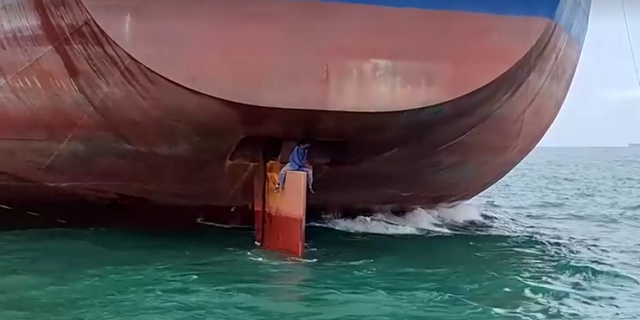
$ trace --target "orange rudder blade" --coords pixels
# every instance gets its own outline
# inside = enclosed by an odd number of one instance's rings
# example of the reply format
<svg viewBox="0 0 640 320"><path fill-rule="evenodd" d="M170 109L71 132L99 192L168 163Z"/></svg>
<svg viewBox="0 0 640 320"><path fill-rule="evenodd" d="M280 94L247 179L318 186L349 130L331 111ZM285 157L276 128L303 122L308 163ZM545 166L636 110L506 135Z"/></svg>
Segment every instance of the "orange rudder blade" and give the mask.
<svg viewBox="0 0 640 320"><path fill-rule="evenodd" d="M273 162L268 164L264 202L263 211L256 204L256 241L266 250L278 251L293 255L297 257L302 257L304 252L306 213L307 189L307 176L305 172L288 172L284 184L279 192L274 192L278 175L281 165Z"/></svg>

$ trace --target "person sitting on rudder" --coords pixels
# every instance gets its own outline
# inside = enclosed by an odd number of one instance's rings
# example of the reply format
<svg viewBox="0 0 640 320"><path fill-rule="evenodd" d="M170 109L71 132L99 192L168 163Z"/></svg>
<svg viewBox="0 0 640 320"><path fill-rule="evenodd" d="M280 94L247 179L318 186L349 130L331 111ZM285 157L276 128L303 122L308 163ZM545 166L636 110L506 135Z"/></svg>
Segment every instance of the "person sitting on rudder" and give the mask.
<svg viewBox="0 0 640 320"><path fill-rule="evenodd" d="M279 174L278 181L276 187L275 192L279 192L285 181L286 173L290 171L303 171L307 173L307 179L309 191L314 194L314 191L312 185L313 180L312 169L310 165L307 160L307 155L308 149L311 144L304 142L295 146L289 158L289 162L282 168Z"/></svg>

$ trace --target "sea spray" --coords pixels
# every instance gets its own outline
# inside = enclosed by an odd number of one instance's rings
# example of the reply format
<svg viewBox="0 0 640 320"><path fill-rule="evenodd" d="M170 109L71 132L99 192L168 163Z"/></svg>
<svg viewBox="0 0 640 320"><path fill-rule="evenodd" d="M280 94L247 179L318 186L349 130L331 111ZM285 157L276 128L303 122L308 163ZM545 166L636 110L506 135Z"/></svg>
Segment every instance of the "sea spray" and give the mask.
<svg viewBox="0 0 640 320"><path fill-rule="evenodd" d="M461 202L461 203L442 205L429 209L417 208L402 215L398 215L388 212L381 212L368 216L358 216L354 218L338 218L326 217L322 222L309 224L313 226L326 227L342 231L358 233L391 234L399 235L424 234L448 234L458 230L460 226L469 223L480 222L484 221L481 204L473 202Z"/></svg>

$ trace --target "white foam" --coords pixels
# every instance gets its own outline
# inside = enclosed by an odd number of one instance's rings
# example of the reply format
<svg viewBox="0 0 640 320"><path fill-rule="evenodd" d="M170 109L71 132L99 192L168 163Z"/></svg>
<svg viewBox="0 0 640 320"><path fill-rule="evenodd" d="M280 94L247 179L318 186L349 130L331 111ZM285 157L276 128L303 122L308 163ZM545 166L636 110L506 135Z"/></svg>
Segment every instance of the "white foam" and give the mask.
<svg viewBox="0 0 640 320"><path fill-rule="evenodd" d="M453 224L462 224L473 221L483 221L480 204L468 202L454 204L437 206L436 208L430 209L417 208L401 216L397 216L391 213L385 212L377 213L369 217L359 216L353 219L329 219L322 223L317 225L347 232L362 233L406 235L413 234L438 233L452 233L446 226Z"/></svg>
<svg viewBox="0 0 640 320"><path fill-rule="evenodd" d="M415 227L400 225L402 224L392 224L385 221L383 217L381 220L378 213L377 215L370 217L359 216L353 219L333 219L325 222L325 226L333 228L338 230L350 232L374 233L379 234L419 234L420 232Z"/></svg>
<svg viewBox="0 0 640 320"><path fill-rule="evenodd" d="M480 203L464 202L455 204L449 205L443 205L431 210L433 214L437 216L446 221L450 221L459 223L463 223L473 221L483 221Z"/></svg>

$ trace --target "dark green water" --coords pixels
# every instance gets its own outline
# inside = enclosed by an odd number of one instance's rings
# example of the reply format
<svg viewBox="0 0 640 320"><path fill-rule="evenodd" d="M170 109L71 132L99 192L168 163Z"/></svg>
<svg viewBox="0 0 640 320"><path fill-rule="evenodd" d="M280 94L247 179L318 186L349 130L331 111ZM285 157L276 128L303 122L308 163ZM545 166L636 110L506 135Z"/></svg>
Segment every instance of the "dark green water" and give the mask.
<svg viewBox="0 0 640 320"><path fill-rule="evenodd" d="M251 230L212 230L198 234L129 233L101 230L58 230L0 233L0 320L44 319L360 319L640 319L640 148L594 148L590 149L538 149L506 178L472 202L447 210L414 212L404 220L390 221L391 217L381 214L376 220L330 221L326 225L339 229L369 233L344 232L324 227L311 227L308 233L309 244L307 261L286 260L253 248Z"/></svg>

